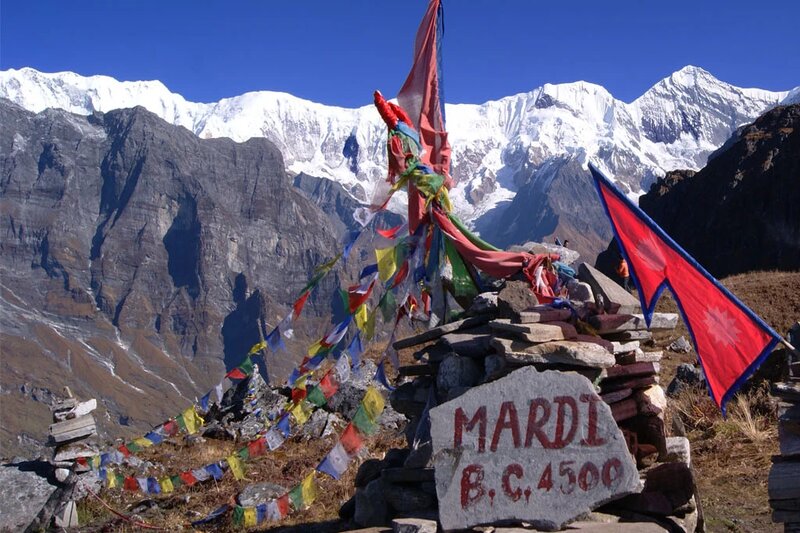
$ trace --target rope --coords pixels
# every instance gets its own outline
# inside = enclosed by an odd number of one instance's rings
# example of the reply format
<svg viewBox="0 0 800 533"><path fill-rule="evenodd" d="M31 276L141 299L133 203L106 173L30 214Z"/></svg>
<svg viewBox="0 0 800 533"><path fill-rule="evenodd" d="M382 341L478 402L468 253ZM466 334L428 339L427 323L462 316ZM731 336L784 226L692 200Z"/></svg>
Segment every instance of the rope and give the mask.
<svg viewBox="0 0 800 533"><path fill-rule="evenodd" d="M166 531L167 528L151 525L134 519L114 509L102 499L84 483L82 483L83 488L96 499L107 509L113 514L122 519L138 527L151 530L159 530Z"/></svg>

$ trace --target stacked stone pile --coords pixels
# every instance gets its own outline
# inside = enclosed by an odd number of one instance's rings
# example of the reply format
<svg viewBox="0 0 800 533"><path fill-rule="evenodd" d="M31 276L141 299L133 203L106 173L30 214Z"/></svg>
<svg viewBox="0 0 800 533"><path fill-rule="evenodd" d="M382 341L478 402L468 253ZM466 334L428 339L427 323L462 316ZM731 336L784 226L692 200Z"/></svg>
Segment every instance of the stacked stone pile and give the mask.
<svg viewBox="0 0 800 533"><path fill-rule="evenodd" d="M786 532L800 532L800 367L795 356L790 365L790 375L787 381L774 384L771 393L779 399L778 413L780 456L774 456L768 482L768 489L771 506L773 510L773 521L783 523ZM800 342L800 323L796 323L790 331L789 338L792 345L797 347Z"/></svg>
<svg viewBox="0 0 800 533"><path fill-rule="evenodd" d="M587 294L582 301L576 298L562 308L539 305L526 283L509 281L500 292L479 294L464 318L395 342L395 349L413 349L417 363L398 369L406 379L390 396L391 405L410 420L406 432L409 449L389 455L383 462L365 463L359 472L360 482L356 497L346 506L361 526L386 525L394 516L436 519L438 515L428 412L433 406L457 398L470 389L498 380L522 367L531 366L542 372L549 370L578 373L589 379L600 398L608 405L641 475L643 491L605 505L602 510L629 521L658 522L668 529L693 532L698 522L688 441L685 437L666 438L664 419L666 398L658 377L661 353L641 349L653 330L670 330L677 326L676 314L655 314L648 332L637 300L611 280L586 264L578 270L582 281L569 287L572 294Z"/></svg>

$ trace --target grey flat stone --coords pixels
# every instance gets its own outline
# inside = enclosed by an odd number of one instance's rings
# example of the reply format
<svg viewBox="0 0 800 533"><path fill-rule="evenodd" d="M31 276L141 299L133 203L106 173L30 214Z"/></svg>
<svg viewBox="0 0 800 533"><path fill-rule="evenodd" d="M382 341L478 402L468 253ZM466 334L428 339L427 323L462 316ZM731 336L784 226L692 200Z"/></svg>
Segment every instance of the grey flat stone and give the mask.
<svg viewBox="0 0 800 533"><path fill-rule="evenodd" d="M480 316L471 317L432 328L420 334L396 341L392 346L396 349L404 349L436 339L446 334L460 330L476 327L486 323L490 320L489 316L482 315Z"/></svg>
<svg viewBox="0 0 800 533"><path fill-rule="evenodd" d="M486 356L491 350L489 343L492 337L490 328L487 325L482 327L463 332L456 332L447 334L441 337L440 342L451 350L459 355L473 358Z"/></svg>
<svg viewBox="0 0 800 533"><path fill-rule="evenodd" d="M638 340L643 341L652 339L652 333L647 330L631 330L627 331L618 331L620 332L602 334L604 338L610 341L623 341Z"/></svg>
<svg viewBox="0 0 800 533"><path fill-rule="evenodd" d="M640 342L635 340L633 341L612 341L612 351L614 354L618 354L630 352L640 348Z"/></svg>
<svg viewBox="0 0 800 533"><path fill-rule="evenodd" d="M392 529L393 533L437 533L438 525L435 520L429 520L414 518L397 518L392 521Z"/></svg>
<svg viewBox="0 0 800 533"><path fill-rule="evenodd" d="M661 330L671 330L677 327L678 315L674 313L653 313L649 329L642 314L608 314L596 315L589 317L588 323L597 330L599 334L608 334L634 330L648 330L652 331Z"/></svg>
<svg viewBox="0 0 800 533"><path fill-rule="evenodd" d="M445 530L463 528L507 520L525 522L541 529L554 530L603 503L640 490L639 475L621 431L612 417L611 410L595 393L592 383L578 375L551 371L539 372L531 367L524 367L497 381L473 388L455 400L430 410L436 482L441 525Z"/></svg>
<svg viewBox="0 0 800 533"><path fill-rule="evenodd" d="M610 313L634 313L640 311L639 301L616 282L587 263L580 263L578 270L578 276L580 280L589 284L592 288L595 295L601 295L606 311Z"/></svg>
<svg viewBox="0 0 800 533"><path fill-rule="evenodd" d="M569 320L571 316L571 313L569 309L558 309L542 306L535 307L536 308L519 313L518 317L515 317L515 322L524 324L531 323L540 323L556 321L562 321Z"/></svg>
<svg viewBox="0 0 800 533"><path fill-rule="evenodd" d="M660 363L645 362L647 363L636 363L625 365L615 365L607 369L606 374L607 378L615 378L625 376L640 376L656 374L660 371Z"/></svg>
<svg viewBox="0 0 800 533"><path fill-rule="evenodd" d="M532 364L536 363L559 364L600 368L612 367L616 362L614 356L597 344L574 341L556 341L533 345L523 341L516 341L500 338L496 338L491 342L497 353L505 356L507 361Z"/></svg>
<svg viewBox="0 0 800 533"><path fill-rule="evenodd" d="M663 357L663 351L657 351L645 352L639 348L638 348L632 352L618 355L617 358L618 363L622 364L645 363L649 362L658 363Z"/></svg>
<svg viewBox="0 0 800 533"><path fill-rule="evenodd" d="M682 462L691 468L691 449L689 440L685 437L667 437L666 440L667 452L667 456L666 460L672 462Z"/></svg>
<svg viewBox="0 0 800 533"><path fill-rule="evenodd" d="M578 334L574 340L593 343L598 344L611 353L613 353L613 348L612 341L610 341L598 336L585 334Z"/></svg>
<svg viewBox="0 0 800 533"><path fill-rule="evenodd" d="M533 323L523 324L513 323L505 319L499 319L489 323L489 327L495 331L512 333L518 338L535 343L571 339L577 338L577 332L573 326L565 322L557 321L546 323Z"/></svg>

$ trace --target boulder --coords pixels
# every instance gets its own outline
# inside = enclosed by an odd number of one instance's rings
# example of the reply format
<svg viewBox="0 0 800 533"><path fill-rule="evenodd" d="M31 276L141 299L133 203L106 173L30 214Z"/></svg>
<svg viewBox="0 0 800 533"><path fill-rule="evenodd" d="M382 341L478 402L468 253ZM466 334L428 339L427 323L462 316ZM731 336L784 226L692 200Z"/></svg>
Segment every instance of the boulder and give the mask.
<svg viewBox="0 0 800 533"><path fill-rule="evenodd" d="M459 387L470 387L476 385L481 379L483 374L482 367L473 359L456 355L451 355L442 362L439 368L436 378L437 389L441 392L445 393L450 390Z"/></svg>
<svg viewBox="0 0 800 533"><path fill-rule="evenodd" d="M261 482L248 485L241 491L237 498L239 505L246 507L254 507L271 499L280 497L287 492L286 488L278 484L267 482Z"/></svg>
<svg viewBox="0 0 800 533"><path fill-rule="evenodd" d="M436 520L430 520L415 518L397 518L392 521L392 529L393 533L437 533L438 527Z"/></svg>
<svg viewBox="0 0 800 533"><path fill-rule="evenodd" d="M693 346L689 343L683 335L670 344L667 348L668 350L679 353L687 353L691 351Z"/></svg>
<svg viewBox="0 0 800 533"><path fill-rule="evenodd" d="M667 389L667 396L675 396L688 387L696 387L705 388L705 379L701 368L692 365L687 363L683 363L677 367L675 377L670 383Z"/></svg>
<svg viewBox="0 0 800 533"><path fill-rule="evenodd" d="M591 287L588 283L582 282L568 283L568 295L570 300L574 302L594 302L594 297L593 292Z"/></svg>
<svg viewBox="0 0 800 533"><path fill-rule="evenodd" d="M493 315L497 313L498 299L498 293L494 292L484 292L474 298L472 304L467 310L470 315L488 314Z"/></svg>
<svg viewBox="0 0 800 533"><path fill-rule="evenodd" d="M522 312L534 307L540 303L532 291L529 283L524 281L508 281L503 289L498 293L497 302L497 311L500 317L512 318L517 316Z"/></svg>
<svg viewBox="0 0 800 533"><path fill-rule="evenodd" d="M602 299L604 306L606 312L615 314L620 313L626 314L640 312L640 305L638 299L632 295L616 282L598 270L586 263L580 263L578 270L578 277L580 281L587 283L591 286L593 292L597 300Z"/></svg>
<svg viewBox="0 0 800 533"><path fill-rule="evenodd" d="M355 511L352 519L359 525L363 527L380 526L387 524L389 520L389 508L386 500L383 495L383 484L380 479L376 479L368 483L366 487L356 492L355 499Z"/></svg>
<svg viewBox="0 0 800 533"><path fill-rule="evenodd" d="M28 461L19 463L0 466L0 527L6 528L10 531L25 531L36 519L58 487L54 483L52 466L45 462L33 461Z"/></svg>

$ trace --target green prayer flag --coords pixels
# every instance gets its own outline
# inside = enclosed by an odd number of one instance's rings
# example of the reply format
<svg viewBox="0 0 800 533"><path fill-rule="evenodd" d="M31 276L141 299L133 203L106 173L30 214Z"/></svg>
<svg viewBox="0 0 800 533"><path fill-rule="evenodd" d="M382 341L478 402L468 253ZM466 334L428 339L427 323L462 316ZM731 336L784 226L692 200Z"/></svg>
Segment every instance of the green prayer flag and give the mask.
<svg viewBox="0 0 800 533"><path fill-rule="evenodd" d="M291 490L289 494L289 497L293 507L296 511L304 508L303 495L302 488L302 484L299 484Z"/></svg>
<svg viewBox="0 0 800 533"><path fill-rule="evenodd" d="M446 252L452 267L452 272L455 297L463 297L474 298L478 293L477 289L471 277L463 260L453 244L448 238L446 241Z"/></svg>
<svg viewBox="0 0 800 533"><path fill-rule="evenodd" d="M250 457L249 450L249 446L245 446L238 451L238 454L241 459L247 461Z"/></svg>
<svg viewBox="0 0 800 533"><path fill-rule="evenodd" d="M233 517L232 517L234 525L241 526L244 522L244 516L245 512L245 508L237 505L233 511Z"/></svg>
<svg viewBox="0 0 800 533"><path fill-rule="evenodd" d="M173 485L173 487L180 487L178 486L185 484L180 476L181 475L175 475L170 478Z"/></svg>
<svg viewBox="0 0 800 533"><path fill-rule="evenodd" d="M387 290L380 299L379 306L381 310L384 322L385 323L390 323L394 318L397 305L395 297L391 290Z"/></svg>
<svg viewBox="0 0 800 533"><path fill-rule="evenodd" d="M310 389L307 395L306 400L319 407L321 407L327 404L327 400L319 387L313 385Z"/></svg>
<svg viewBox="0 0 800 533"><path fill-rule="evenodd" d="M183 414L181 414L175 419L179 427L182 431L186 432L187 429Z"/></svg>
<svg viewBox="0 0 800 533"><path fill-rule="evenodd" d="M239 365L238 369L247 376L252 375L254 368L254 364L251 357L248 355L243 362Z"/></svg>
<svg viewBox="0 0 800 533"><path fill-rule="evenodd" d="M137 444L135 442L131 441L125 445L129 452L134 453L140 452L141 451L141 447Z"/></svg>
<svg viewBox="0 0 800 533"><path fill-rule="evenodd" d="M377 429L377 422L371 419L368 415L362 403L359 407L353 419L353 423L360 432L365 435L371 435L375 433Z"/></svg>

